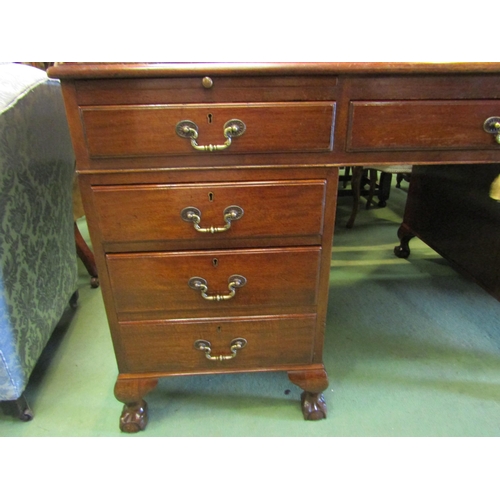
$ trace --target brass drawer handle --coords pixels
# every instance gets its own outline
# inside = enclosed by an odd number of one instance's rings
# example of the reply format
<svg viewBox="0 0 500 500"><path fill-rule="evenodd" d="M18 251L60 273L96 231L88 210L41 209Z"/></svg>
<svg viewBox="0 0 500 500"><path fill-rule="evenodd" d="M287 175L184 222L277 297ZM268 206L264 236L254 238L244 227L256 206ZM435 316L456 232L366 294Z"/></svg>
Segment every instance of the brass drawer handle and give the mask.
<svg viewBox="0 0 500 500"><path fill-rule="evenodd" d="M202 339L195 341L194 345L195 349L200 350L205 352L205 357L212 361L220 361L229 360L237 356L237 351L244 348L247 344L247 340L243 338L236 338L231 341L230 348L232 354L226 355L211 356L211 342Z"/></svg>
<svg viewBox="0 0 500 500"><path fill-rule="evenodd" d="M244 213L243 209L238 206L229 206L223 211L224 221L227 223L222 227L214 227L204 228L200 227L201 217L201 211L195 207L185 207L181 212L181 216L184 221L193 223L194 227L198 232L205 233L215 233L227 231L231 226L232 221L241 219Z"/></svg>
<svg viewBox="0 0 500 500"><path fill-rule="evenodd" d="M493 134L495 134L495 140L499 145L500 143L500 117L490 117L485 120L485 121L483 125L483 129L488 133Z"/></svg>
<svg viewBox="0 0 500 500"><path fill-rule="evenodd" d="M241 288L247 283L247 279L243 276L239 275L233 275L229 277L228 282L229 293L222 295L207 295L208 287L208 283L204 278L198 277L194 277L190 278L188 282L188 286L193 289L201 292L201 295L204 299L212 301L219 301L228 300L234 297L236 292L235 288Z"/></svg>
<svg viewBox="0 0 500 500"><path fill-rule="evenodd" d="M189 139L193 148L198 151L208 151L210 152L226 150L231 144L232 138L242 136L246 129L246 125L240 119L233 119L228 121L224 125L224 129L223 133L226 140L224 144L220 145L200 145L195 141L198 137L198 126L193 122L189 120L183 120L177 123L175 128L176 132L180 137Z"/></svg>

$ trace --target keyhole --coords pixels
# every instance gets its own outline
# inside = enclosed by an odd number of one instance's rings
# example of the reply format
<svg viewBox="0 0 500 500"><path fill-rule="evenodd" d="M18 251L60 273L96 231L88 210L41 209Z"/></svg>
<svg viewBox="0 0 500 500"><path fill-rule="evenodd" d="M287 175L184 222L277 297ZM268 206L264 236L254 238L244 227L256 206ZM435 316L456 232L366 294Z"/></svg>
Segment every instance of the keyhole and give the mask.
<svg viewBox="0 0 500 500"><path fill-rule="evenodd" d="M207 116L207 120L209 124L211 124L213 119L213 116L210 112Z"/></svg>
<svg viewBox="0 0 500 500"><path fill-rule="evenodd" d="M221 326L217 326L217 333L220 333L221 331Z"/></svg>
<svg viewBox="0 0 500 500"><path fill-rule="evenodd" d="M217 267L218 265L218 259L216 258L214 258L212 262L214 267Z"/></svg>
<svg viewBox="0 0 500 500"><path fill-rule="evenodd" d="M209 192L208 195L209 201L212 202L213 202L214 198L214 194L211 192Z"/></svg>

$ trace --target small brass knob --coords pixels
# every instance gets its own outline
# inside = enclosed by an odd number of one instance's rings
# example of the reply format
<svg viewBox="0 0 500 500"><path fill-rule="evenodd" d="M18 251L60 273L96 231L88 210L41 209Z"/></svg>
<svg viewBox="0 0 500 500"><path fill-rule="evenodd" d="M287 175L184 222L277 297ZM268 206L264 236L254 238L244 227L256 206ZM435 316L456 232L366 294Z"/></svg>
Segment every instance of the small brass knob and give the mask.
<svg viewBox="0 0 500 500"><path fill-rule="evenodd" d="M212 88L213 84L213 80L209 77L207 76L202 79L202 83L203 87L207 89Z"/></svg>

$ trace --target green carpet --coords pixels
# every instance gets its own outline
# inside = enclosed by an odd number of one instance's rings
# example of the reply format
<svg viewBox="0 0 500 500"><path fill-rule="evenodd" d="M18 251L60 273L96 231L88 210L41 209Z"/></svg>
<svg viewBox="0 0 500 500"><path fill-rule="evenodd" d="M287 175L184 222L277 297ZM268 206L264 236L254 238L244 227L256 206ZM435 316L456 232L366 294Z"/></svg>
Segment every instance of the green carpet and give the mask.
<svg viewBox="0 0 500 500"><path fill-rule="evenodd" d="M393 253L406 195L405 190L393 188L387 207L367 210L361 207L353 230L344 229L352 203L349 197L340 198L332 261L330 296L324 358L331 385L325 393L329 414L327 420L305 423L300 410L300 389L289 382L285 373L265 373L182 377L162 379L156 389L148 395L150 421L146 430L136 435L121 434L117 425L122 405L112 396L117 371L100 291L91 288L84 267L80 265L79 306L75 313L69 313L54 334L25 392L35 414L34 421L23 423L0 413L0 436L49 436L53 437L106 436L128 439L162 436L299 436L322 437L347 436L500 436L500 304L475 284L456 273L446 261L417 239L410 242L412 254L408 260L398 259ZM85 235L85 223L83 219L79 224Z"/></svg>

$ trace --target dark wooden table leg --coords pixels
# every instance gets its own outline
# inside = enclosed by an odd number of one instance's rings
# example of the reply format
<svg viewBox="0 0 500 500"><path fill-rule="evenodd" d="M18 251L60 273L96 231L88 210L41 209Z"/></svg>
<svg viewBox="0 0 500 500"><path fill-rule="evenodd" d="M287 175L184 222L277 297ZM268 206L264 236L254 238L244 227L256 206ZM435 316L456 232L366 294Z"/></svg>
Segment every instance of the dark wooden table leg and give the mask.
<svg viewBox="0 0 500 500"><path fill-rule="evenodd" d="M363 173L363 167L352 167L352 177L351 182L353 197L353 205L351 215L346 225L348 229L352 228L359 209L360 196L361 192L361 181Z"/></svg>
<svg viewBox="0 0 500 500"><path fill-rule="evenodd" d="M294 371L289 371L288 376L291 382L304 390L301 396L302 409L305 420L319 420L327 417L327 412L326 403L322 393L328 386L327 372L323 369L317 369Z"/></svg>
<svg viewBox="0 0 500 500"><path fill-rule="evenodd" d="M124 403L124 405L120 419L120 429L122 432L135 433L146 428L148 420L147 402L142 398L157 386L158 380L154 378L138 379L121 378L119 376L115 385L114 392L116 399Z"/></svg>
<svg viewBox="0 0 500 500"><path fill-rule="evenodd" d="M397 257L404 258L408 258L410 254L409 241L415 236L407 226L404 223L399 227L397 235L400 240L400 245L394 248L394 252Z"/></svg>
<svg viewBox="0 0 500 500"><path fill-rule="evenodd" d="M367 199L365 207L368 210L371 206L377 185L377 170L373 169L369 168L371 169L365 169L363 173L363 175L366 170L368 172L369 186L369 190L366 199Z"/></svg>
<svg viewBox="0 0 500 500"><path fill-rule="evenodd" d="M378 198L379 199L378 206L383 208L387 205L387 201L389 198L392 179L392 174L387 172L381 172L380 175L379 185Z"/></svg>

